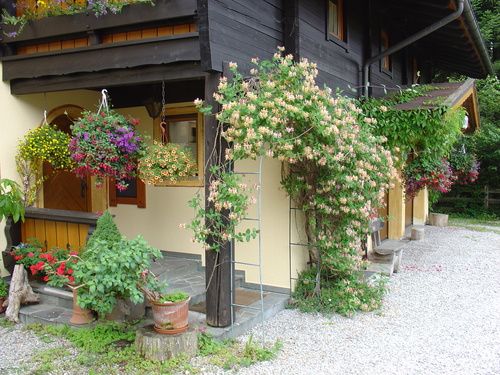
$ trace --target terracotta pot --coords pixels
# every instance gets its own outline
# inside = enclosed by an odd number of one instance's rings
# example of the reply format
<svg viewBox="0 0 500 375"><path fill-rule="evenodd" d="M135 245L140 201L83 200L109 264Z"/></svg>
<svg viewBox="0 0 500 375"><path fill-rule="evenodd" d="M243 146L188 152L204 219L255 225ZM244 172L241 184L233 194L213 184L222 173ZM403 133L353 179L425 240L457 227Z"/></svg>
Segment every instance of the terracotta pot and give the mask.
<svg viewBox="0 0 500 375"><path fill-rule="evenodd" d="M78 325L86 324L90 323L93 319L93 315L91 310L82 308L76 303L77 299L77 289L73 289L73 315L70 320L70 323Z"/></svg>
<svg viewBox="0 0 500 375"><path fill-rule="evenodd" d="M2 306L4 305L3 304L6 298L4 297L0 297L0 314L4 312L6 308Z"/></svg>
<svg viewBox="0 0 500 375"><path fill-rule="evenodd" d="M173 334L183 332L187 330L189 326L188 317L188 311L190 298L189 296L186 300L178 302L172 302L158 303L154 301L150 301L152 305L153 318L154 322L154 328L157 332L167 334Z"/></svg>

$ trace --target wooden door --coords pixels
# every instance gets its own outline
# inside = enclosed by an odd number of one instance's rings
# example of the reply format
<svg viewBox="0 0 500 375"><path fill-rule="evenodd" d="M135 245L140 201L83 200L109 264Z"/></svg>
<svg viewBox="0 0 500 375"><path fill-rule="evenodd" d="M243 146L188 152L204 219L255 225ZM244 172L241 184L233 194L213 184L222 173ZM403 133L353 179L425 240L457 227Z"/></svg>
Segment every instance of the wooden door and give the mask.
<svg viewBox="0 0 500 375"><path fill-rule="evenodd" d="M43 170L43 174L48 177L44 182L43 187L44 207L47 208L87 212L91 212L91 207L90 182L88 177L83 179L70 172L62 171L55 172L49 163L44 163ZM53 111L57 111L56 115L50 121L51 124L55 125L61 130L69 134L71 133L70 127L73 122L79 115L79 110L75 110L75 106L71 106L71 111L62 107Z"/></svg>

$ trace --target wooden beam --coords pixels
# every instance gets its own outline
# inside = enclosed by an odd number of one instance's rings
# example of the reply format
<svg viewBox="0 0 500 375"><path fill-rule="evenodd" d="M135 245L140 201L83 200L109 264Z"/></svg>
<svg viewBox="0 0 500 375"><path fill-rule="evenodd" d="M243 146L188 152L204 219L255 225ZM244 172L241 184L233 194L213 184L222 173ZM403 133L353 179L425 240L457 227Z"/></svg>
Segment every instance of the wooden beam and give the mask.
<svg viewBox="0 0 500 375"><path fill-rule="evenodd" d="M225 327L231 324L231 275L235 273L230 271L233 266L231 259L231 248L230 243L226 243L219 252L212 250L207 251L205 259L206 263L206 320L208 325L216 327ZM227 146L227 144L221 142L217 121L213 115L205 117L205 166L205 197L209 197L210 175L210 167L221 162L215 155L220 155ZM205 100L208 105L213 105L216 109L218 104L213 98L212 94L217 91L220 73L212 73L207 76L205 88ZM205 207L209 207L214 202L205 201Z"/></svg>
<svg viewBox="0 0 500 375"><path fill-rule="evenodd" d="M124 69L140 66L166 64L181 61L200 61L198 34L194 33L186 37L171 35L144 39L97 45L80 48L52 51L44 53L14 56L5 58L3 62L3 80L10 80L26 78L35 78L54 75L63 75L86 72L92 72L110 69Z"/></svg>
<svg viewBox="0 0 500 375"><path fill-rule="evenodd" d="M185 62L176 64L144 66L126 69L106 70L98 72L79 73L75 74L60 76L50 76L41 78L23 79L18 79L11 81L11 94L16 95L83 89L98 89L128 85L155 83L163 81L175 81L195 79L204 79L206 73L201 71L201 67L199 62Z"/></svg>

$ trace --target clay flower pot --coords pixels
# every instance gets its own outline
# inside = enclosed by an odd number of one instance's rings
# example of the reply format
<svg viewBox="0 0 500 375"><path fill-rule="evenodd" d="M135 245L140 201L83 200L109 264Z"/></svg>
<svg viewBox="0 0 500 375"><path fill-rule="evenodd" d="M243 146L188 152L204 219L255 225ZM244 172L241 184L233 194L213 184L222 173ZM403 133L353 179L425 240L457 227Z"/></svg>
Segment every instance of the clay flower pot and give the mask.
<svg viewBox="0 0 500 375"><path fill-rule="evenodd" d="M70 323L77 325L87 324L91 322L93 319L93 314L91 310L81 308L77 303L77 289L73 289L73 314L70 320Z"/></svg>
<svg viewBox="0 0 500 375"><path fill-rule="evenodd" d="M154 301L150 301L152 305L153 318L154 322L154 328L157 332L167 334L174 334L186 331L189 327L188 318L188 312L190 297L180 302L169 302L159 303Z"/></svg>

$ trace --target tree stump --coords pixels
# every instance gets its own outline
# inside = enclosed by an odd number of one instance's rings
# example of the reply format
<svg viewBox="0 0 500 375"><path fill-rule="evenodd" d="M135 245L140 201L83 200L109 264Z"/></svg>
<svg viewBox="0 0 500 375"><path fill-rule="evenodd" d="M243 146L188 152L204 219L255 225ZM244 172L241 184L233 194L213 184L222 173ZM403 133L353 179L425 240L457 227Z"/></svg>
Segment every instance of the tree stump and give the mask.
<svg viewBox="0 0 500 375"><path fill-rule="evenodd" d="M422 228L412 228L411 231L410 239L413 241L423 240L424 238L424 229Z"/></svg>
<svg viewBox="0 0 500 375"><path fill-rule="evenodd" d="M23 305L38 303L40 300L40 296L34 292L29 284L27 272L24 268L24 265L16 265L13 272L9 289L8 306L5 315L6 319L19 324L19 314L20 306Z"/></svg>
<svg viewBox="0 0 500 375"><path fill-rule="evenodd" d="M448 214L431 213L429 215L429 223L431 226L446 227L448 224Z"/></svg>
<svg viewBox="0 0 500 375"><path fill-rule="evenodd" d="M153 325L148 325L137 330L136 334L135 345L136 349L140 352L143 357L147 359L155 359L164 362L181 354L185 354L191 357L195 356L198 348L198 336L197 332L193 327L184 332L177 334L162 334L158 333L154 330Z"/></svg>

